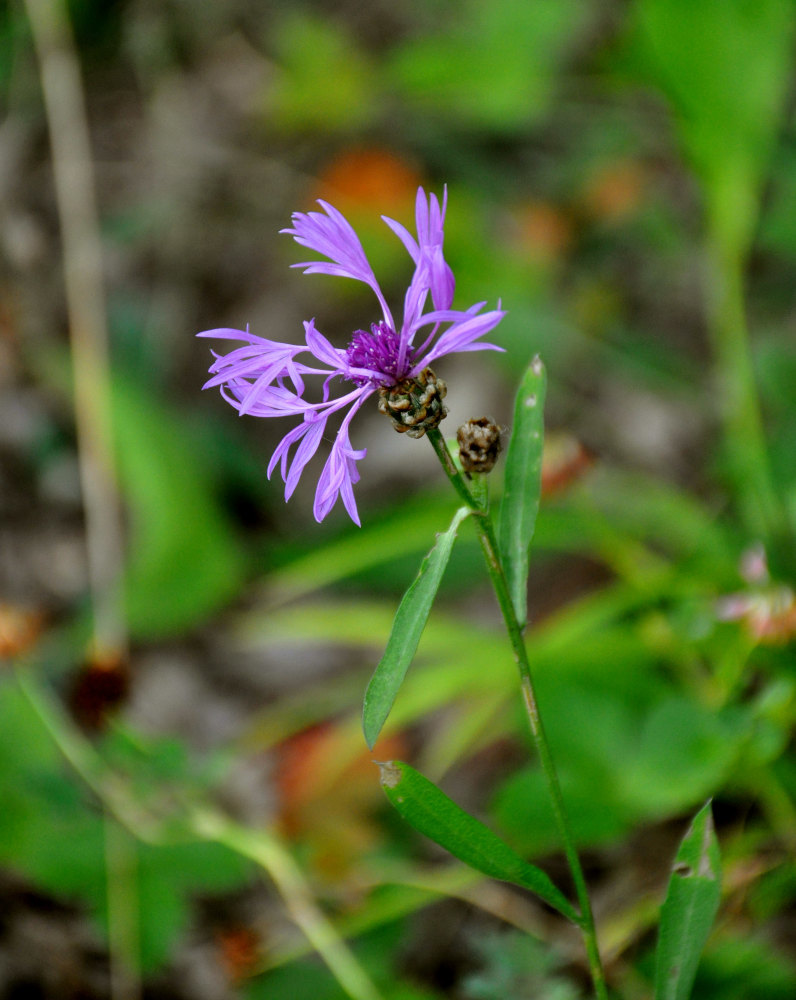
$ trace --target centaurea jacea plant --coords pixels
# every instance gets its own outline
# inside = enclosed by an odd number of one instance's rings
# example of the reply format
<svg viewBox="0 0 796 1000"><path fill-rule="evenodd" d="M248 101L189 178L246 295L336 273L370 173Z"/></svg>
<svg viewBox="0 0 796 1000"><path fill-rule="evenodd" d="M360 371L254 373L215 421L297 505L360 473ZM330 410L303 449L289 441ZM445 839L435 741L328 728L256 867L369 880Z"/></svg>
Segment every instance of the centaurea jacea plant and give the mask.
<svg viewBox="0 0 796 1000"><path fill-rule="evenodd" d="M335 348L315 327L314 319L305 323L305 344L294 345L268 340L242 330L214 329L199 335L243 341L245 345L215 359L206 387L219 386L225 399L243 415L302 417L276 447L268 468L269 475L279 462L289 499L305 467L318 448L330 415L344 413L316 491L314 514L320 522L340 496L352 520L359 522L352 486L359 480L356 464L366 452L353 450L348 436L352 417L372 395L379 394L379 409L391 418L396 429L415 437L427 436L462 504L429 553L398 608L387 647L369 683L364 699L363 726L366 742L372 748L390 712L420 640L461 523L469 517L474 523L520 676L523 701L577 896L575 906L542 870L524 860L487 827L455 804L435 785L402 761L380 764L382 785L389 800L408 822L475 869L531 890L581 930L596 997L607 1000L607 991L587 889L538 705L523 634L527 610L528 553L539 505L546 378L541 361L535 357L525 373L515 400L513 427L507 454L498 532L494 527L485 478L499 452L499 429L482 417L460 428L460 459L458 464L439 431L445 387L428 366L449 353L501 348L481 340L504 316L500 308L483 312L484 302L463 311L453 310L454 277L443 255L445 203L419 189L416 206L416 239L397 221L384 219L412 256L414 271L405 296L402 322L398 327L353 228L335 208L321 201L324 212L296 213L288 233L300 244L328 259L297 264L306 272L349 277L369 285L378 300L383 318L354 333L346 349ZM683 842L663 909L655 998L687 997L697 960L719 902L719 858L708 805L703 808ZM323 376L320 401L305 397L306 376ZM333 398L332 386L338 379L355 387ZM297 360L308 353L315 363Z"/></svg>
<svg viewBox="0 0 796 1000"><path fill-rule="evenodd" d="M324 212L294 213L291 228L283 230L301 245L328 259L295 264L307 274L317 273L350 278L365 283L373 290L381 310L381 318L354 332L346 349L334 347L311 320L304 323L305 343L296 345L267 339L247 331L224 328L204 331L201 337L242 341L245 345L215 359L206 388L220 387L223 397L242 414L264 417L300 417L302 421L285 435L274 452L267 470L269 477L278 463L285 485L285 500L291 497L306 466L320 446L330 416L340 412L343 416L317 486L313 510L316 520L322 521L340 496L350 517L360 523L352 486L360 479L356 463L366 455L366 449L354 449L348 433L353 417L370 397L381 391L382 403L412 436L420 436L444 416L444 383L435 391L436 380L427 374L430 365L447 354L501 348L481 340L504 316L500 308L482 312L485 303L478 303L463 311L451 309L456 281L443 253L446 195L440 205L435 195L427 196L421 187L416 198L416 239L401 223L383 216L385 222L403 243L414 263L414 271L404 298L402 322L398 325L354 230L339 210L320 200ZM415 407L391 408L390 397L429 396L429 413L418 416ZM308 399L306 377L322 376L321 399ZM340 383L354 387L333 396ZM433 308L425 312L429 295Z"/></svg>

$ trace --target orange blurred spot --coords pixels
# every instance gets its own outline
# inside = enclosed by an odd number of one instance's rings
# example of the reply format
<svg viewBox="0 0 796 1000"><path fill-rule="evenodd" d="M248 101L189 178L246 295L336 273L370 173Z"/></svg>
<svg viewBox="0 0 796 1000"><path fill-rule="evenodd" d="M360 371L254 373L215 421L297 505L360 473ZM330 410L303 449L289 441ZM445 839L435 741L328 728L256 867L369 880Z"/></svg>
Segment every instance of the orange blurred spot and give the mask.
<svg viewBox="0 0 796 1000"><path fill-rule="evenodd" d="M286 833L295 833L302 825L300 817L304 806L349 788L352 782L364 778L367 783L375 775L370 753L363 748L352 757L347 747L347 737L333 722L324 722L293 735L279 746L275 781L281 804L280 816ZM391 736L378 745L380 752L400 756L401 741Z"/></svg>
<svg viewBox="0 0 796 1000"><path fill-rule="evenodd" d="M784 606L779 602L773 601L764 614L750 619L749 625L753 633L763 645L785 645L796 639L796 604L792 593L788 593Z"/></svg>
<svg viewBox="0 0 796 1000"><path fill-rule="evenodd" d="M548 202L534 201L525 204L516 210L515 217L518 228L520 249L529 255L532 259L540 262L551 261L561 257L571 244L573 234L571 220L556 206Z"/></svg>
<svg viewBox="0 0 796 1000"><path fill-rule="evenodd" d="M347 208L356 207L374 211L380 214L388 214L413 204L417 189L423 180L417 170L390 150L375 148L350 148L339 155L328 164L319 176L320 190L313 196L324 198L339 207Z"/></svg>
<svg viewBox="0 0 796 1000"><path fill-rule="evenodd" d="M20 656L27 652L38 640L44 623L44 617L41 612L9 604L0 603L0 659L12 659Z"/></svg>
<svg viewBox="0 0 796 1000"><path fill-rule="evenodd" d="M325 782L322 776L324 761L328 752L332 726L329 722L319 724L294 735L278 747L278 763L275 778L281 804L281 820L287 833L295 833L296 824L296 813L300 812L301 804L317 796Z"/></svg>
<svg viewBox="0 0 796 1000"><path fill-rule="evenodd" d="M228 979L232 984L239 984L257 969L261 955L260 943L254 931L244 926L223 928L217 931L216 938L220 953L221 962Z"/></svg>
<svg viewBox="0 0 796 1000"><path fill-rule="evenodd" d="M588 214L598 220L612 222L625 218L637 209L642 200L646 184L646 176L644 168L635 160L620 160L603 167L590 177L583 190L583 204Z"/></svg>
<svg viewBox="0 0 796 1000"><path fill-rule="evenodd" d="M279 818L281 831L292 840L301 842L317 875L338 883L344 874L380 837L372 815L384 800L371 754L359 742L352 748L350 727L325 722L297 734L284 742L278 749L275 783L279 798ZM405 748L400 736L387 736L378 744L381 758L403 757Z"/></svg>
<svg viewBox="0 0 796 1000"><path fill-rule="evenodd" d="M545 438L542 464L541 485L542 496L546 498L560 494L581 478L594 463L594 457L577 438L569 433L547 433Z"/></svg>

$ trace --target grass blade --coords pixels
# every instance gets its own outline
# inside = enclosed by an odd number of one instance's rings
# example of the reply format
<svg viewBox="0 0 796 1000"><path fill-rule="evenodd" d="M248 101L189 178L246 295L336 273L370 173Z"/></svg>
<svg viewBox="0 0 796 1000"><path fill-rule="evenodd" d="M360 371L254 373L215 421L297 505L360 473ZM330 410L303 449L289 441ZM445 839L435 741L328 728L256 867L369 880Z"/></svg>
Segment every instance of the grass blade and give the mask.
<svg viewBox="0 0 796 1000"><path fill-rule="evenodd" d="M436 544L424 559L417 577L406 592L398 608L384 655L377 666L366 690L363 708L363 730L368 746L372 748L388 716L418 645L451 553L459 525L470 512L469 508L460 508L447 531L438 535Z"/></svg>
<svg viewBox="0 0 796 1000"><path fill-rule="evenodd" d="M505 474L505 487L500 512L499 546L512 600L519 623L522 627L527 619L528 550L534 531L539 506L544 426L543 417L546 388L546 373L541 360L537 355L526 370L515 400L513 428L507 452Z"/></svg>

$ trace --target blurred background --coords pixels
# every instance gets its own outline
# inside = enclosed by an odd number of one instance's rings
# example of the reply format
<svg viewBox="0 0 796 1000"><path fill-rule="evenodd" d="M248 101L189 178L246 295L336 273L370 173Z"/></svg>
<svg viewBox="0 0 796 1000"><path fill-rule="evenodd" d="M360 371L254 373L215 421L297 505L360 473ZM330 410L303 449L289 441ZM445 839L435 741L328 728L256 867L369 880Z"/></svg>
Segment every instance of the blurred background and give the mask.
<svg viewBox="0 0 796 1000"><path fill-rule="evenodd" d="M380 214L412 224L417 185L449 197L445 250L457 278L456 305L501 301L507 312L494 337L507 351L443 359L450 414L443 431L485 413L508 428L517 378L536 352L549 370L543 500L532 556L528 642L567 803L584 855L611 986L618 998L650 998L656 913L676 845L694 811L712 796L724 860L724 901L693 994L705 1000L788 1000L796 994L796 545L796 114L792 0L408 0L370 3L261 0L1 0L0 11L0 856L0 997L65 998L492 1000L509 996L569 1000L588 995L580 943L556 917L521 891L471 875L390 813L358 725L362 692L383 648L398 599L456 505L427 444L396 435L374 407L354 421L352 446L369 449L357 490L361 530L338 508L319 526L311 517L318 459L289 503L264 469L287 425L239 416L214 391L200 392L212 356L195 332L224 325L298 343L309 317L339 346L376 317L368 288L289 269L306 254L278 230L321 196L343 211L358 231L387 297L399 309L412 267ZM463 528L439 601L375 757L408 759L565 885L567 876L527 736L511 660L474 538Z"/></svg>

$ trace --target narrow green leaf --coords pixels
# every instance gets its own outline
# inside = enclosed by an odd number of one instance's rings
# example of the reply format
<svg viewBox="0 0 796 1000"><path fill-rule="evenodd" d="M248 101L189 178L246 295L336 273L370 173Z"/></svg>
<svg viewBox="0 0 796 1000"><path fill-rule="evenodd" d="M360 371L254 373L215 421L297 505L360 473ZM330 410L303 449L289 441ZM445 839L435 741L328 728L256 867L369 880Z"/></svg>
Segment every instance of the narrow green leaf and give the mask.
<svg viewBox="0 0 796 1000"><path fill-rule="evenodd" d="M459 807L432 782L406 763L392 761L380 764L382 786L390 802L411 826L475 869L489 876L527 888L574 923L579 924L580 918L572 905L542 870L526 861L485 825Z"/></svg>
<svg viewBox="0 0 796 1000"><path fill-rule="evenodd" d="M516 615L521 626L525 624L527 616L528 549L533 536L539 506L544 426L543 416L546 387L546 373L540 358L536 356L526 371L515 399L513 428L506 456L505 487L500 513L499 547Z"/></svg>
<svg viewBox="0 0 796 1000"><path fill-rule="evenodd" d="M666 898L662 908L656 956L655 985L655 1000L689 1000L700 956L719 906L721 887L720 855L709 801L696 816L679 849L668 885Z"/></svg>
<svg viewBox="0 0 796 1000"><path fill-rule="evenodd" d="M372 748L387 718L417 648L445 569L448 563L459 525L470 512L469 508L458 509L448 530L438 536L436 544L424 559L417 577L406 592L398 608L384 655L377 666L366 690L363 708L363 730L368 746Z"/></svg>

